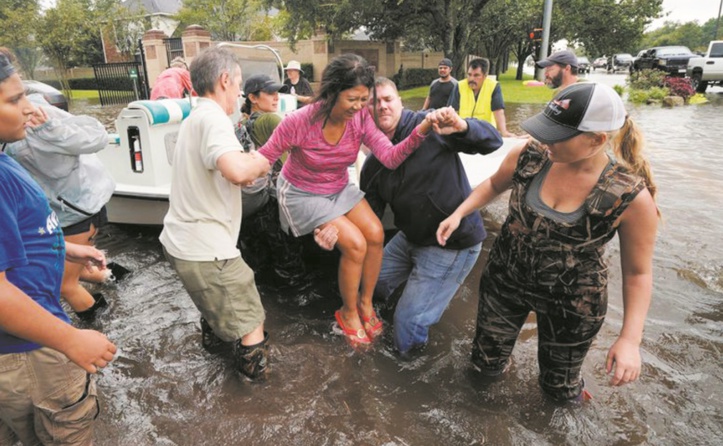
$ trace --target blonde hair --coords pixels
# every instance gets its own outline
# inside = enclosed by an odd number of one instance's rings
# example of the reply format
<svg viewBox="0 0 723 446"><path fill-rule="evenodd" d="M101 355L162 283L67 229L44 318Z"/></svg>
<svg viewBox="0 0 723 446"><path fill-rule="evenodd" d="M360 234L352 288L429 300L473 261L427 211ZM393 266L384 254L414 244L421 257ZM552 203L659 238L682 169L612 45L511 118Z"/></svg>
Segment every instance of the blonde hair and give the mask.
<svg viewBox="0 0 723 446"><path fill-rule="evenodd" d="M657 192L657 187L654 181L652 172L648 161L642 154L644 146L644 138L642 133L632 118L626 116L623 126L619 130L608 133L615 156L634 174L640 177L645 181L647 189L655 202ZM660 211L656 204L657 213L660 217Z"/></svg>

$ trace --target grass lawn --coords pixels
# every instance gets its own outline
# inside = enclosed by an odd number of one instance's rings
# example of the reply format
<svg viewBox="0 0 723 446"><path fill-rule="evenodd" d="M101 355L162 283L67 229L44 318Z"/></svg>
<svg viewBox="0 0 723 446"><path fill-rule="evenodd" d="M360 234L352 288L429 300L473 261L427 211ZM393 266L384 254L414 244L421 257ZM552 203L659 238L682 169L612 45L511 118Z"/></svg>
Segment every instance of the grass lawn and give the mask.
<svg viewBox="0 0 723 446"><path fill-rule="evenodd" d="M99 94L97 90L72 90L72 99L99 99Z"/></svg>
<svg viewBox="0 0 723 446"><path fill-rule="evenodd" d="M525 86L521 83L526 80L533 80L533 76L528 74L523 74L523 81L515 80L516 72L516 67L511 67L508 71L500 76L499 80L503 96L505 103L536 103L543 104L549 101L554 96L554 91L546 86L530 87ZM420 100L423 102L428 93L428 86L423 86L401 91L400 95L403 101L412 100Z"/></svg>

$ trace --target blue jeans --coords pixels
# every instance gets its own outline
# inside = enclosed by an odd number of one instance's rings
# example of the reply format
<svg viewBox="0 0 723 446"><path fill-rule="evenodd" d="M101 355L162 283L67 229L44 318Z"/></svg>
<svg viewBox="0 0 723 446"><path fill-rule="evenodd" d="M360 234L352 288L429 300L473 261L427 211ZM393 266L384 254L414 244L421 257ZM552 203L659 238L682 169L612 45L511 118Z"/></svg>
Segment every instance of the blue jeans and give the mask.
<svg viewBox="0 0 723 446"><path fill-rule="evenodd" d="M395 310L393 328L395 345L400 353L405 353L415 346L425 344L428 339L429 327L438 322L459 288L475 264L481 250L481 243L461 250L444 249L438 246L422 247L409 242L400 230L385 247L381 271L375 291L377 297L387 300L394 291L406 281L406 285Z"/></svg>

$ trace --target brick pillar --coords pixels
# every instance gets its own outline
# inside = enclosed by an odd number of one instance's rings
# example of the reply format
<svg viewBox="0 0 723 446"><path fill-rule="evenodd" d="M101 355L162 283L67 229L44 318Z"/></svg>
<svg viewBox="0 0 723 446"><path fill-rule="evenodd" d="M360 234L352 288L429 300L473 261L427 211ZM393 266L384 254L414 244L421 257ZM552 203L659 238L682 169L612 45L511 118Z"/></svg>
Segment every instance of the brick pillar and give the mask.
<svg viewBox="0 0 723 446"><path fill-rule="evenodd" d="M153 29L145 32L142 38L146 62L146 68L148 76L149 87L152 88L158 75L169 66L166 48L163 39L167 38L166 34L161 30Z"/></svg>
<svg viewBox="0 0 723 446"><path fill-rule="evenodd" d="M204 49L211 46L211 34L202 27L198 25L190 25L182 32L182 40L185 60L189 68L193 59Z"/></svg>

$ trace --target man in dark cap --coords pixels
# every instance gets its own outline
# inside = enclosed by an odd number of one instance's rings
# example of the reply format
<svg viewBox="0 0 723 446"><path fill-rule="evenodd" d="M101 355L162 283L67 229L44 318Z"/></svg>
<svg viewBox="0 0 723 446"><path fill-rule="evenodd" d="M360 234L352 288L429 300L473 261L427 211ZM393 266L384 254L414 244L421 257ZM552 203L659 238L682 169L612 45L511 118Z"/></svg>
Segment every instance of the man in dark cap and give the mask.
<svg viewBox="0 0 723 446"><path fill-rule="evenodd" d="M578 82L578 61L574 52L570 50L563 50L554 53L548 57L536 63L537 68L544 69L545 83L548 87L555 89L559 88L563 89Z"/></svg>
<svg viewBox="0 0 723 446"><path fill-rule="evenodd" d="M439 62L438 71L440 77L431 83L429 94L424 103L423 109L438 109L446 106L450 94L457 84L457 80L451 76L452 63L450 59L444 58Z"/></svg>

